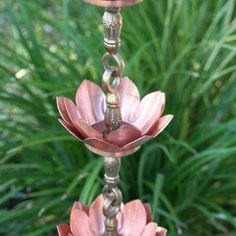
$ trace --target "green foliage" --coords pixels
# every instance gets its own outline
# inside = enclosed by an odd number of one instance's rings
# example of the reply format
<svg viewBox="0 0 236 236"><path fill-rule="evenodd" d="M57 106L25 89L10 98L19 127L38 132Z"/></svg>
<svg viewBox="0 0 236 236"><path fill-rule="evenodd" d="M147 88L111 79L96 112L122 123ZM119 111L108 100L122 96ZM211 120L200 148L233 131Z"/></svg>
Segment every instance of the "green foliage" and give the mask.
<svg viewBox="0 0 236 236"><path fill-rule="evenodd" d="M122 54L127 61L126 73L137 84L143 95L151 91L160 89L166 93L166 112L176 115L168 129L155 140L143 146L139 152L131 157L123 159L120 185L126 201L136 198L140 198L151 203L156 220L169 229L169 235L235 235L236 221L236 63L236 4L235 0L216 0L212 1L198 0L148 0L137 6L123 10L124 20ZM73 98L77 88L83 79L91 79L100 85L102 72L101 59L104 52L101 19L102 11L79 0L47 1L5 0L0 6L0 36L0 123L0 235L21 236L55 235L55 225L62 222L68 222L70 209L74 201L79 199L88 204L100 193L103 183L102 177L103 169L103 159L92 154L61 127L57 120L59 116L55 103L55 96L62 95Z"/></svg>

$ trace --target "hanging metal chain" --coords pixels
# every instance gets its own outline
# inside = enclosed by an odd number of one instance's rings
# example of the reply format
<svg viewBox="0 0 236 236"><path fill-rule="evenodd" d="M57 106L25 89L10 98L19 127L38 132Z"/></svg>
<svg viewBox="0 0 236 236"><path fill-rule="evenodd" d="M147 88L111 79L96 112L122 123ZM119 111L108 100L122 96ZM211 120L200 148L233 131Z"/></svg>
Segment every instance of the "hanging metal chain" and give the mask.
<svg viewBox="0 0 236 236"><path fill-rule="evenodd" d="M122 58L118 52L118 50L121 44L120 38L120 34L122 26L122 18L119 8L107 8L105 12L103 17L104 33L104 44L108 52L103 56L103 65L105 71L103 75L103 87L107 93L106 102L107 106L105 114L105 124L107 128L107 134L120 127L122 120L120 109L120 103L118 91L122 78L125 66L125 64ZM118 187L119 177L119 172L121 163L120 158L110 157L104 157L105 169L105 173L104 177L106 184L102 192L105 202L104 200L103 212L106 218L105 223L105 236L117 236L118 234L117 230L118 222L116 216L120 209L122 201L122 194Z"/></svg>

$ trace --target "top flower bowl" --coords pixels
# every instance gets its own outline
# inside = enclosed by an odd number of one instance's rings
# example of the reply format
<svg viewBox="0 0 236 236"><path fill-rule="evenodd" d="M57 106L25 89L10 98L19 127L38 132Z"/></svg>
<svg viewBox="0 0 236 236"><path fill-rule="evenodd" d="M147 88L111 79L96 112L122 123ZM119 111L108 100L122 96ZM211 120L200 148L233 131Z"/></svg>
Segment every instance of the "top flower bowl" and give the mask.
<svg viewBox="0 0 236 236"><path fill-rule="evenodd" d="M173 115L166 115L162 117L161 116L164 110L165 102L165 94L159 91L153 92L147 95L140 101L140 95L138 89L132 81L126 77L122 79L118 92L120 97L120 106L122 118L121 126L104 137L103 134L106 129L105 125L104 116L106 108L106 98L101 88L92 82L85 80L83 81L78 90L76 96L76 104L68 98L61 97L57 97L57 107L63 119L59 119L60 123L73 135L81 141L83 141L89 150L99 155L113 157L121 157L129 155L137 151L142 144L155 137L166 128L173 117Z"/></svg>
<svg viewBox="0 0 236 236"><path fill-rule="evenodd" d="M130 6L134 5L142 1L143 0L83 0L86 2L90 4L102 7L113 8L127 7Z"/></svg>

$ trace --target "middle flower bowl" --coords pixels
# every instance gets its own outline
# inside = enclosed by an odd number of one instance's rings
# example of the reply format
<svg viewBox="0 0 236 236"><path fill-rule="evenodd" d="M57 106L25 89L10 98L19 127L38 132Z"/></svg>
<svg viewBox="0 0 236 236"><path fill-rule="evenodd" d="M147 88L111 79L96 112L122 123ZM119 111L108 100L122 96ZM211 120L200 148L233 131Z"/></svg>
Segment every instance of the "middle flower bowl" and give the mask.
<svg viewBox="0 0 236 236"><path fill-rule="evenodd" d="M113 157L123 157L132 154L138 150L142 144L155 137L161 132L162 132L172 119L174 115L166 115L161 117L165 106L165 94L160 91L153 92L147 95L140 101L140 94L135 84L129 79L127 77L123 78L119 87L118 92L120 99L120 105L122 120L120 127L105 136L103 135L106 130L105 122L106 96L100 87L94 83L87 80L84 80L77 91L76 96L76 104L70 99L63 97L57 97L57 106L61 116L64 119L59 119L60 123L73 135L78 139L85 143L86 147L93 152L99 155Z"/></svg>

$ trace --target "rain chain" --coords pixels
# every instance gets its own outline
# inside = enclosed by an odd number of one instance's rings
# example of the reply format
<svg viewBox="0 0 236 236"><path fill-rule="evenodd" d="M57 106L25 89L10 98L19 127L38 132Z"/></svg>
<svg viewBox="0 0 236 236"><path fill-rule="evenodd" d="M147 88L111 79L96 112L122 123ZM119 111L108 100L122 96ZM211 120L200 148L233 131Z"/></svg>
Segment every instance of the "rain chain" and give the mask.
<svg viewBox="0 0 236 236"><path fill-rule="evenodd" d="M120 108L120 102L119 97L118 90L122 77L125 65L123 60L118 51L121 43L120 40L120 35L122 24L122 18L119 8L107 8L104 14L103 18L104 34L105 32L104 44L108 52L104 55L103 60L103 64L105 71L103 75L103 86L107 93L106 98L106 102L107 106L105 114L105 124L107 128L108 132L112 131L119 128L122 120ZM119 172L121 163L120 158L112 157L104 157L105 169L105 176L106 186L104 187L102 192L105 200L103 210L103 212L106 218L105 223L105 236L117 236L117 227L118 223L115 215L119 212L122 201L122 196L121 192L117 186L119 179ZM110 66L109 64L110 60L114 60L117 66Z"/></svg>
<svg viewBox="0 0 236 236"><path fill-rule="evenodd" d="M120 235L127 236L166 236L166 230L152 221L150 205L146 204L142 204L140 200L133 201L126 205L122 205L122 194L118 186L121 163L121 158L130 155L139 150L142 144L155 137L162 132L172 119L172 115L161 116L164 110L165 104L165 94L160 91L156 91L147 95L140 101L140 95L138 90L134 83L129 79L123 76L125 64L121 56L118 51L121 45L120 37L123 20L120 12L121 8L134 5L142 1L140 0L84 0L85 2L105 8L105 12L103 16L104 38L104 45L107 51L103 57L103 62L104 72L102 78L102 85L105 95L99 86L87 80L83 81L76 94L76 104L68 98L61 97L57 97L57 106L62 118L58 120L71 134L84 143L89 150L104 157L105 174L104 175L105 185L102 191L103 200L101 204L100 195L93 203L90 208L78 202L74 204L71 213L71 220L70 225L58 225L58 231L60 236L116 236ZM119 222L117 216L119 212L123 220ZM131 214L132 210L137 213L137 217Z"/></svg>

